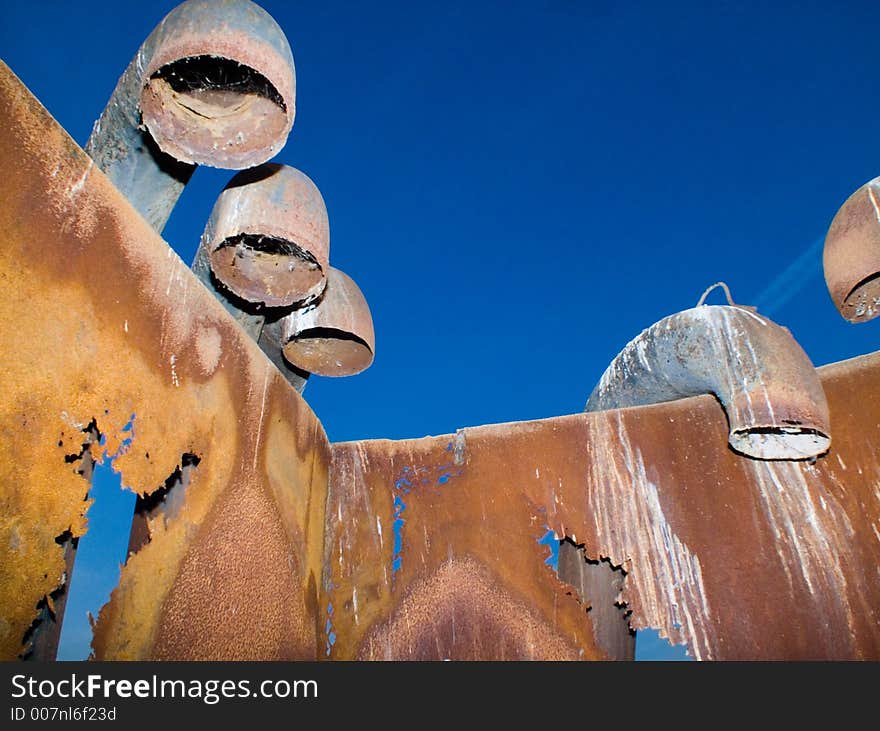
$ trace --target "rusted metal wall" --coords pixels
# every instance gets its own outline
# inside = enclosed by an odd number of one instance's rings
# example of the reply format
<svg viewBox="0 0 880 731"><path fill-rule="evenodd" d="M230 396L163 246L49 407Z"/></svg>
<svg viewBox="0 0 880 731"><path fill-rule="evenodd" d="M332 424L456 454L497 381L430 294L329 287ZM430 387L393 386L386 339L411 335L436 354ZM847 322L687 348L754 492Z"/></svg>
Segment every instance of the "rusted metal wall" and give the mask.
<svg viewBox="0 0 880 731"><path fill-rule="evenodd" d="M137 214L4 66L0 65L0 159L6 172L0 183L0 350L0 551L0 657L16 658L41 602L65 581L64 540L85 532L88 483L81 475L92 458L113 464L127 487L157 496L174 474L186 472L183 491L144 511L122 579L97 623L96 656L121 659L600 658L615 654L602 630L594 635L591 618L624 622L604 605L613 598L581 596L546 564L547 546L538 542L549 529L582 545L587 556L624 569L614 575L633 628L656 627L700 658L880 658L880 461L875 444L880 420L880 353L819 369L830 409L831 449L813 462L756 461L727 447L728 425L720 405L710 396L623 410L467 429L446 437L329 445L319 422L294 390L183 263Z"/></svg>
<svg viewBox="0 0 880 731"><path fill-rule="evenodd" d="M588 558L608 558L627 572L620 599L628 605L634 629L654 627L701 659L880 658L880 459L875 442L880 422L880 353L819 369L831 411L831 450L814 462L759 461L734 453L727 445L728 426L721 406L709 395L665 404L462 430L453 435L398 442L368 441L333 445L322 607L324 627L335 635L331 658L558 657L600 656L578 602L567 594L545 562L546 548L536 542L548 528L583 545Z"/></svg>
<svg viewBox="0 0 880 731"><path fill-rule="evenodd" d="M120 471L123 484L142 494L155 493L192 454L198 458L179 508L151 522L149 540L125 565L120 584L98 621L95 645L98 658L312 659L317 653L316 597L320 576L329 446L319 421L278 371L173 252L135 211L4 65L0 64L0 154L4 174L0 180L0 276L5 294L0 300L0 431L0 657L13 660L22 650L22 639L37 614L36 605L64 583L64 553L56 538L86 532L89 483L78 473L88 425L94 423L104 439L89 446L90 455Z"/></svg>

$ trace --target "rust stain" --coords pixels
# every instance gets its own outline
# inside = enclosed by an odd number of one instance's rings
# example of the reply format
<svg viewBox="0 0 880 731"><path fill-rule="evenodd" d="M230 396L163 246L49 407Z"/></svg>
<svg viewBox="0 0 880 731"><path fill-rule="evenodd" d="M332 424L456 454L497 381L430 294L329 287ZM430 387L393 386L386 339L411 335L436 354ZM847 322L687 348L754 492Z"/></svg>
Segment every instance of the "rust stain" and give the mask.
<svg viewBox="0 0 880 731"><path fill-rule="evenodd" d="M182 508L172 521L153 521L149 543L132 557L97 625L95 647L99 658L194 657L214 658L315 656L315 601L329 448L321 424L289 385L173 252L147 225L4 65L0 67L0 112L5 133L0 140L0 156L11 172L2 181L0 272L7 294L0 305L0 348L16 357L2 359L0 421L3 433L0 544L8 549L0 571L0 654L15 659L40 599L60 584L64 569L63 549L54 539L68 530L76 537L85 533L88 485L64 457L81 451L82 429L94 419L105 440L95 458L111 461L127 487L145 496L159 489L187 452L201 458ZM208 595L194 567L219 541L224 548ZM224 621L227 634L190 647L184 620L211 627ZM232 612L240 595L259 598L270 611ZM285 422L297 437L289 441L277 437L278 422ZM254 551L266 530L266 556ZM52 252L52 256L33 256L34 251Z"/></svg>
<svg viewBox="0 0 880 731"><path fill-rule="evenodd" d="M703 659L880 659L880 462L876 449L880 401L880 352L818 370L834 440L825 455L794 463L756 461L727 448L728 418L712 395L659 404L461 430L453 435L401 441L364 441L330 446L319 421L262 352L9 71L0 64L0 156L7 174L0 184L0 274L6 293L0 301L0 348L9 355L0 365L0 547L0 657L15 659L40 602L64 581L64 550L55 538L82 535L87 527L87 483L80 474L91 424L105 440L87 447L90 456L113 465L129 488L147 496L162 488L188 454L200 458L180 505L147 521L147 543L131 556L97 624L94 648L100 659L354 659L358 658L597 659L609 657L588 609L595 598L578 596L545 562L547 549L537 541L549 530L584 546L585 555L626 569L616 599L628 607L633 628L652 627Z"/></svg>
<svg viewBox="0 0 880 731"><path fill-rule="evenodd" d="M503 660L574 660L583 655L578 646L562 637L550 623L534 611L535 602L512 597L485 565L469 557L447 559L433 574L415 582L409 587L390 619L374 626L363 640L357 654L358 660L473 660L490 659Z"/></svg>
<svg viewBox="0 0 880 731"><path fill-rule="evenodd" d="M555 638L576 643L587 657L603 657L593 644L587 615L569 605L570 598L545 563L533 539L544 525L584 546L587 556L623 566L627 573L619 599L631 610L633 629L653 627L700 659L880 659L880 574L880 465L873 439L880 424L880 403L864 396L880 390L880 353L818 369L829 407L834 441L827 453L813 461L767 462L744 457L725 447L728 420L712 396L699 396L663 404L461 430L455 435L397 442L369 441L333 445L322 611L336 637L330 657L342 659L364 655L424 656L427 647L446 650L452 641L449 621L418 619L413 608L433 596L451 613L471 600L466 614L483 628L482 596L420 588L449 584L447 563L474 561L482 567L459 577L462 588L491 580L494 594L514 596L551 628L534 654L552 657ZM419 486L406 494L404 511L394 504L395 482L402 477ZM394 570L393 524L402 517L399 569ZM401 636L387 649L389 627ZM495 657L485 646L471 655ZM448 485L435 484L441 475L449 473Z"/></svg>
<svg viewBox="0 0 880 731"><path fill-rule="evenodd" d="M338 444L333 447L325 542L324 589L320 604L324 626L336 639L324 650L330 659L589 659L605 658L595 641L586 608L544 563L548 550L537 542L546 531L547 510L523 497L516 478L506 479L504 471L475 475L471 458L457 466L452 436L400 442L381 441Z"/></svg>

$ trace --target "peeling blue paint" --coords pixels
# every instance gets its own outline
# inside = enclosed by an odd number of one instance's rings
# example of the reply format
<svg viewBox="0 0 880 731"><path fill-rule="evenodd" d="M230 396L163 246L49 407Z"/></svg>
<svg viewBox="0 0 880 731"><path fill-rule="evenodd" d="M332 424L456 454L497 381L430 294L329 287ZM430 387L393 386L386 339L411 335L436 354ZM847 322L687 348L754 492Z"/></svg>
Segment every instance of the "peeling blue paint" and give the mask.
<svg viewBox="0 0 880 731"><path fill-rule="evenodd" d="M335 633L332 629L332 623L333 607L332 602L327 605L327 619L325 625L325 633L327 637L326 646L326 656L330 656L332 648L336 641L337 637Z"/></svg>
<svg viewBox="0 0 880 731"><path fill-rule="evenodd" d="M392 568L392 575L401 569L402 562L402 530L405 520L401 517L406 508L406 504L400 495L395 495L393 501L394 512L393 531L393 545Z"/></svg>
<svg viewBox="0 0 880 731"><path fill-rule="evenodd" d="M452 479L462 474L464 468L455 469L454 463L448 462L439 466L415 468L411 466L406 466L401 469L400 476L395 480L392 492L393 508L393 534L392 577L402 568L402 550L403 546L402 531L406 520L401 516L408 506L402 497L419 488L427 488L447 485ZM445 451L450 452L454 448L451 441L447 446Z"/></svg>
<svg viewBox="0 0 880 731"><path fill-rule="evenodd" d="M560 542L556 537L554 531L548 529L541 538L537 539L537 543L548 546L549 550L549 554L544 563L552 568L554 572L558 572L558 565Z"/></svg>

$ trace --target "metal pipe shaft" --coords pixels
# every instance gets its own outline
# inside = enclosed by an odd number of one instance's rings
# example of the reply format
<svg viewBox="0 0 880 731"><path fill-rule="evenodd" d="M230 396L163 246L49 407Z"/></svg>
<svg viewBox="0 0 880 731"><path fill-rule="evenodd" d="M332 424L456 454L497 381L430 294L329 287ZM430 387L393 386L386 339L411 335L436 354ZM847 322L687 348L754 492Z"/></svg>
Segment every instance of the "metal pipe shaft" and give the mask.
<svg viewBox="0 0 880 731"><path fill-rule="evenodd" d="M249 0L188 0L170 12L144 42L120 79L86 145L86 151L157 232L162 230L178 198L197 164L239 169L263 163L283 147L293 123L295 111L295 75L292 55L284 34L269 14Z"/></svg>

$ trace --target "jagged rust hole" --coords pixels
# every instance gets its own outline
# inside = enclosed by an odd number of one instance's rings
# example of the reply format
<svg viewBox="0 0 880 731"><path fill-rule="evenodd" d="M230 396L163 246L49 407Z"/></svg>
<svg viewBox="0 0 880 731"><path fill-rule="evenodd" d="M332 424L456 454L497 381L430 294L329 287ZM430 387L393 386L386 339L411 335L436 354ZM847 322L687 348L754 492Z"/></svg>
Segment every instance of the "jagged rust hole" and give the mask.
<svg viewBox="0 0 880 731"><path fill-rule="evenodd" d="M95 463L91 453L93 446L104 443L94 419L86 430L90 436L82 450L82 465L77 469L91 484L89 495L94 501L88 512L88 532L78 540L68 534L57 537L57 542L70 552L69 571L62 586L38 605L39 615L27 639L30 646L44 651L39 642L40 632L50 639L53 628L57 632L56 607L63 611L63 624L57 646L57 660L80 660L89 658L94 619L118 583L121 565L150 541L148 520L163 519L167 523L179 513L192 471L200 462L199 456L185 452L175 469L158 489L149 496L139 497L123 487L121 475L113 469L113 462L120 452L115 455L104 454L102 463ZM135 415L123 431L130 431ZM131 444L131 437L122 443ZM149 452L144 452L145 459L149 459Z"/></svg>
<svg viewBox="0 0 880 731"><path fill-rule="evenodd" d="M69 593L71 572L79 541L68 528L53 539L62 548L65 562L65 569L57 586L38 601L35 607L36 614L34 619L23 635L19 659L44 661L54 659L59 640L59 622L64 612ZM63 455L64 464L75 465L75 472L91 484L96 463L91 451L93 445L98 445L103 437L94 418L81 430L82 435L79 452ZM64 446L64 433L57 444L58 448ZM90 496L87 491L85 500Z"/></svg>
<svg viewBox="0 0 880 731"><path fill-rule="evenodd" d="M162 520L165 526L178 515L184 503L186 493L191 481L193 471L202 460L196 455L191 453L184 453L178 466L166 480L162 486L148 495L137 497L128 548L128 557L133 556L151 541L150 523L158 519Z"/></svg>
<svg viewBox="0 0 880 731"><path fill-rule="evenodd" d="M570 587L569 593L585 606L585 612L589 614L596 644L611 659L625 660L634 659L635 633L629 623L631 611L619 598L623 589L627 574L622 566L614 566L608 558L597 560L585 554L584 546L576 544L569 538L558 541L558 547L551 546L551 559L555 559L555 569L560 581ZM547 546L549 543L546 536L539 541ZM548 560L548 564L553 566L552 560Z"/></svg>
<svg viewBox="0 0 880 731"><path fill-rule="evenodd" d="M617 599L625 584L628 572L621 566L614 565L608 558L594 559L587 555L582 544L578 545L568 538L557 541L550 530L538 542L550 548L550 555L545 562L555 570L560 580L572 588L571 595L588 604L585 610L591 617L598 645L613 659L692 661L685 645L673 645L655 629L634 631L630 623L632 612L626 603Z"/></svg>

